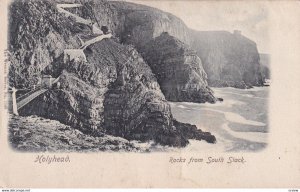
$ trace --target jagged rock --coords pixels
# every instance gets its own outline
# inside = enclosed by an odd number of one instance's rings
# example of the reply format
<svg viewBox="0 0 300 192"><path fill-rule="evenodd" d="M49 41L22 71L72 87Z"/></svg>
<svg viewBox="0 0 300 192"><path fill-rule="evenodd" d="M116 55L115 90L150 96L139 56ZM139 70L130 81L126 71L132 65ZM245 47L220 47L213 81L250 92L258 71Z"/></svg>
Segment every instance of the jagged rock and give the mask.
<svg viewBox="0 0 300 192"><path fill-rule="evenodd" d="M64 49L77 49L82 45L78 36L92 34L91 30L82 29L73 23L72 19L65 18L54 10L56 5L47 1L28 1L19 3L12 3L13 9L16 13L16 18L12 18L11 31L17 33L16 39L11 39L10 43L12 47L9 51L13 54L10 84L18 88L34 84L31 79L42 72L56 78L59 77L59 88L53 87L33 100L18 112L22 115L36 115L46 118L56 120L79 130L84 134L96 136L107 134L118 136L131 140L149 141L153 140L160 144L180 147L188 145L188 139L206 139L209 143L211 139L200 136L203 132L195 128L185 128L192 125L182 125L173 119L169 105L161 91L157 79L136 49L132 46L120 44L116 39L105 39L88 46L81 55L80 60L75 57L64 58ZM114 26L118 33L120 32L118 23L111 23L111 17L120 16L110 9L112 5L106 7L107 3L101 4L101 2L88 1L83 3L87 9L93 10L87 6L95 4L94 9L98 6L104 6L103 13L95 14L98 20L100 15L105 14L107 18L103 18L103 25ZM28 26L34 23L39 23L38 18L43 18L45 23L40 27L49 26L41 31L37 28L34 32L29 29L17 30L15 29L24 26ZM22 74L19 69L30 69L35 69L37 73L29 73L16 80L16 76ZM33 54L36 59L39 51L41 52L38 58L46 58L45 62L25 56L17 57L20 55ZM80 148L87 149L93 147L86 141ZM26 20L31 21L17 22L23 14L27 15ZM75 145L63 137L60 141L68 145ZM88 14L88 11L81 10L82 14ZM31 45L24 49L20 45ZM22 62L29 58L29 64ZM175 23L170 15L169 20ZM37 39L32 42L28 39ZM84 137L80 133L78 137ZM22 33L27 34L22 37Z"/></svg>
<svg viewBox="0 0 300 192"><path fill-rule="evenodd" d="M150 68L143 60L136 50L129 46L124 46L117 43L112 40L104 40L93 45L85 51L87 62L73 60L73 61L65 63L61 56L61 62L57 61L55 65L60 65L59 69L63 71L56 71L52 69L54 73L61 73L60 78L60 89L54 89L40 96L29 105L20 110L20 114L25 115L37 115L52 119L56 119L61 122L76 128L87 134L94 134L98 132L102 132L116 136L120 136L127 139L145 141L153 140L163 145L178 146L185 146L188 142L189 137L182 136L180 128L173 125L174 120L171 113L170 107L160 90L160 88Z"/></svg>
<svg viewBox="0 0 300 192"><path fill-rule="evenodd" d="M197 54L201 58L204 69L208 76L208 84L211 86L231 86L241 88L264 85L259 62L259 57L255 43L242 35L219 31L220 32L201 32L188 29L184 22L173 15L151 7L125 2L108 2L103 0L99 1L88 0L84 1L75 0L57 1L58 2L81 3L83 7L68 10L90 20L99 28L104 27L109 28L116 37L123 43L132 44L140 51L154 38L160 36L162 32L167 32L181 41L189 45ZM72 19L64 17L64 14L57 14L55 8L55 3L45 1L28 1L28 4L21 0L22 4L12 3L11 32L18 34L17 38L11 39L12 51L11 59L13 64L11 69L10 82L17 87L32 85L37 81L35 75L41 71L63 52L64 48L73 48L80 43L77 35L84 36L92 34L92 25L88 27L77 24ZM21 21L19 25L14 27L15 20ZM41 18L39 22L34 21L37 18ZM34 39L29 34L34 33ZM42 63L37 66L32 63ZM22 39L22 44L17 42ZM22 15L28 15L24 19Z"/></svg>
<svg viewBox="0 0 300 192"><path fill-rule="evenodd" d="M192 139L200 140L204 140L208 142L209 143L215 143L217 142L215 136L208 132L203 132L196 127L195 125L191 125L186 123L182 123L175 120L174 123L175 126L179 128L184 137Z"/></svg>
<svg viewBox="0 0 300 192"><path fill-rule="evenodd" d="M100 137L86 135L81 132L59 122L58 121L41 118L34 116L25 117L15 116L10 116L9 142L13 148L19 151L40 152L60 152L77 152L100 151L129 151L144 152L150 149L148 149L138 145L139 144L130 143L129 141L119 137L114 137L105 135ZM12 127L18 127L13 129ZM19 128L23 127L23 129Z"/></svg>
<svg viewBox="0 0 300 192"><path fill-rule="evenodd" d="M207 102L214 103L216 100L211 89L208 87L207 80L207 76L202 66L201 60L196 54L196 52L192 50L185 44L176 38L165 32L148 43L142 50L142 54L156 76L163 92L167 100L171 101L188 102L197 102L202 103Z"/></svg>

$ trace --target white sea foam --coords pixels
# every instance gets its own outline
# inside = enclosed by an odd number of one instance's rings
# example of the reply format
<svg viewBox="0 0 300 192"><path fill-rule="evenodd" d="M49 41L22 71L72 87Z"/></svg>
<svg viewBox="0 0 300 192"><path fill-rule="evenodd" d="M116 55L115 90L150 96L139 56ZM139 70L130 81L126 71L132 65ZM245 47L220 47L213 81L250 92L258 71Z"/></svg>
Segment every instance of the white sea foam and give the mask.
<svg viewBox="0 0 300 192"><path fill-rule="evenodd" d="M263 115L267 112L263 107L266 100L256 100L259 99L268 99L266 94L270 90L266 87L254 87L256 88L246 90L233 88L214 88L216 97L223 96L224 100L223 102L217 102L216 104L204 103L204 104L184 102L177 103L173 103L172 108L176 109L174 115L174 117L183 122L194 124L200 129L204 131L208 131L215 135L217 142L216 144L210 144L204 141L190 140L190 145L180 150L193 151L205 151L222 152L234 149L240 151L253 149L254 151L257 146L250 142L268 143L267 142L268 133L266 133L266 123L264 120L260 121L247 119L251 117L241 115L244 110L252 109L249 113L253 111L253 118ZM245 131L236 131L230 127L231 123L238 123L240 128ZM262 132L251 131L248 126L254 126ZM262 106L257 106L257 102L262 103ZM261 90L263 93L256 92ZM257 94L261 95L256 96Z"/></svg>
<svg viewBox="0 0 300 192"><path fill-rule="evenodd" d="M253 96L255 95L241 93L227 92L222 92L228 94L232 94L244 97L253 98L262 99L266 99L268 98Z"/></svg>
<svg viewBox="0 0 300 192"><path fill-rule="evenodd" d="M244 105L245 103L241 101L235 100L227 99L222 102L215 103L218 104L215 106L221 106L230 108L234 105Z"/></svg>
<svg viewBox="0 0 300 192"><path fill-rule="evenodd" d="M244 97L254 97L254 95L242 93L238 93L227 91L225 93L225 91L222 93L231 94L238 95Z"/></svg>
<svg viewBox="0 0 300 192"><path fill-rule="evenodd" d="M266 89L266 87L254 87L248 90L249 91L262 91Z"/></svg>
<svg viewBox="0 0 300 192"><path fill-rule="evenodd" d="M184 102L180 102L180 104L175 102L169 102L171 106L177 106L179 108L187 108L196 107L196 109L203 107L219 107L219 106L223 107L227 107L229 108L233 106L234 105L242 105L246 103L237 100L227 99L226 100L212 104L210 103L196 103Z"/></svg>
<svg viewBox="0 0 300 192"><path fill-rule="evenodd" d="M250 120L248 120L241 116L235 113L229 112L224 112L225 116L225 118L229 121L237 123L250 125L257 126L265 126L266 124L261 122Z"/></svg>
<svg viewBox="0 0 300 192"><path fill-rule="evenodd" d="M182 105L179 105L176 107L185 109L188 108Z"/></svg>
<svg viewBox="0 0 300 192"><path fill-rule="evenodd" d="M224 123L221 127L231 135L237 138L246 140L254 142L266 143L268 133L256 132L238 132L231 130L227 123Z"/></svg>
<svg viewBox="0 0 300 192"><path fill-rule="evenodd" d="M206 108L202 110L207 110L216 112L221 113L225 115L225 119L231 122L236 123L248 125L259 126L265 126L266 124L261 122L250 120L245 119L245 118L238 114L230 112L226 112L218 110L213 109L209 109Z"/></svg>
<svg viewBox="0 0 300 192"><path fill-rule="evenodd" d="M195 151L200 152L198 151L205 152L203 151L212 152L224 152L225 149L223 148L227 145L225 143L217 139L217 143L214 144L210 143L206 143L208 142L201 140L203 141L193 140L189 140L189 145L184 148L180 149L181 151L186 152L191 152Z"/></svg>
<svg viewBox="0 0 300 192"><path fill-rule="evenodd" d="M258 97L251 94L249 94L249 92L253 92L265 90L265 87L256 87L249 89L240 89L229 87L225 87L227 88L214 88L213 91L214 91L216 96L218 97L222 97L218 95L223 95L223 97L225 97L227 96L223 94L231 94L240 96L245 97L251 98L264 99L268 99L264 97Z"/></svg>

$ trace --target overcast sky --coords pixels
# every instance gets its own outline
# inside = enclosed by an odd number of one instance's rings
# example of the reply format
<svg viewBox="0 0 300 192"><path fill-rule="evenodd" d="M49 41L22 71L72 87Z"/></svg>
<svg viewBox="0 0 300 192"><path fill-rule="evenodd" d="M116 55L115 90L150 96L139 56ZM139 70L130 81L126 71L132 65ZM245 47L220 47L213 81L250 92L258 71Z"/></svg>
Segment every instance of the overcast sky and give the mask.
<svg viewBox="0 0 300 192"><path fill-rule="evenodd" d="M264 53L269 53L268 18L268 10L263 2L255 1L251 3L250 2L232 1L228 2L206 1L181 1L177 0L173 1L169 0L158 1L152 0L125 0L132 2L152 6L171 13L182 19L186 24L190 28L202 31L219 30L225 30L231 32L236 29L241 30L243 35L255 41L257 44L259 52Z"/></svg>

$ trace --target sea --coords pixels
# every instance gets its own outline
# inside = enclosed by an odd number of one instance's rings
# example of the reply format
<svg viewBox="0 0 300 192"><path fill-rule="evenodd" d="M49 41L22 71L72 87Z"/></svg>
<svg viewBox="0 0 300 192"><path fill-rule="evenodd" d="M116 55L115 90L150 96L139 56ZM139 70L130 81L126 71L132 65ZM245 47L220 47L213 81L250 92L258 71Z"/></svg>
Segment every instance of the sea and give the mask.
<svg viewBox="0 0 300 192"><path fill-rule="evenodd" d="M269 92L270 87L256 87L249 89L239 89L227 87L228 88L213 88L216 97L225 99L221 102L213 104L206 103L202 104L185 102L170 102L171 107L174 118L181 122L193 124L203 131L212 133L217 138L217 143L213 144L208 143L205 141L189 140L190 144L181 150L185 151L202 152L208 151L211 152L257 152L267 148L269 130L268 121L268 114Z"/></svg>

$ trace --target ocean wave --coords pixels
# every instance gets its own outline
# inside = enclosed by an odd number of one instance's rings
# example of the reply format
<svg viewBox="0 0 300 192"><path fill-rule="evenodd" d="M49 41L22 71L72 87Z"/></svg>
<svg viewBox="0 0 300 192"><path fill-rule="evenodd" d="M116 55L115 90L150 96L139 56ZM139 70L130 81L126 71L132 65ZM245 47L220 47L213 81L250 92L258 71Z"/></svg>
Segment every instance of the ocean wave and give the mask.
<svg viewBox="0 0 300 192"><path fill-rule="evenodd" d="M179 108L185 109L188 108L182 105L177 105L178 109Z"/></svg>
<svg viewBox="0 0 300 192"><path fill-rule="evenodd" d="M224 114L226 120L231 122L236 123L248 125L259 126L266 126L266 124L261 122L245 119L244 117L240 115L235 113L222 111L213 109L209 109L206 108L202 110L207 110L216 112Z"/></svg>
<svg viewBox="0 0 300 192"><path fill-rule="evenodd" d="M246 103L241 101L231 99L227 99L221 102L217 102L213 104L211 103L198 103L184 102L180 102L180 104L175 102L169 102L171 106L176 106L176 107L184 109L192 107L221 107L227 107L229 108L233 106L234 105L243 105Z"/></svg>
<svg viewBox="0 0 300 192"><path fill-rule="evenodd" d="M249 94L241 93L227 92L229 91L225 92L222 92L228 94L232 94L244 97L252 98L263 99L268 99L263 97L259 97Z"/></svg>
<svg viewBox="0 0 300 192"><path fill-rule="evenodd" d="M265 87L254 87L248 90L249 91L263 91L267 88Z"/></svg>
<svg viewBox="0 0 300 192"><path fill-rule="evenodd" d="M251 141L253 142L266 143L268 133L256 132L238 132L231 130L227 123L225 123L222 125L222 129L228 132L228 134L229 134L234 137L240 139Z"/></svg>
<svg viewBox="0 0 300 192"><path fill-rule="evenodd" d="M251 98L264 99L268 99L264 97L259 97L251 94L251 92L254 92L261 91L265 90L265 87L254 87L250 89L240 89L229 87L225 87L227 88L215 88L212 90L216 93L214 94L218 97L222 97L220 96L221 94L223 98L227 96L224 94L231 94L240 96L245 97Z"/></svg>

